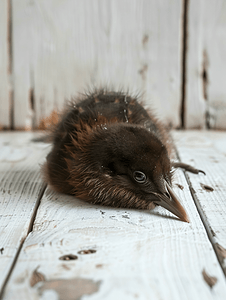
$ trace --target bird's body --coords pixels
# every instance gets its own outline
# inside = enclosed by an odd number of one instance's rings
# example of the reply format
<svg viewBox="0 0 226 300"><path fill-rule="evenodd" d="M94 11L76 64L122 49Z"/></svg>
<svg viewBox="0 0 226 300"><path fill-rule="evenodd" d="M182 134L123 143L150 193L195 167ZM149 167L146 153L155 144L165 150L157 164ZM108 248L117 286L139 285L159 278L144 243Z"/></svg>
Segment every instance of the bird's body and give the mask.
<svg viewBox="0 0 226 300"><path fill-rule="evenodd" d="M44 173L45 179L55 191L74 195L86 201L93 203L117 207L145 209L152 209L156 204L164 207L179 217L182 221L188 221L186 214L172 190L172 166L170 161L171 143L167 132L162 123L160 122L138 102L136 97L130 96L126 93L100 90L85 95L83 99L72 101L70 105L62 115L61 119L53 131L53 148L47 157L47 161L44 167Z"/></svg>

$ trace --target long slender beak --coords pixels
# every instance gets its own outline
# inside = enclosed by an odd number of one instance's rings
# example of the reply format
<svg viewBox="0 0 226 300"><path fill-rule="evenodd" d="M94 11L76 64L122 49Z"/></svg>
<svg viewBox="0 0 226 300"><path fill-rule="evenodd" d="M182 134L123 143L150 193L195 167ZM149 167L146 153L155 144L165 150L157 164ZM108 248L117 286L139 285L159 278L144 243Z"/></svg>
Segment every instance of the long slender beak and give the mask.
<svg viewBox="0 0 226 300"><path fill-rule="evenodd" d="M189 223L190 221L185 210L181 204L180 205L179 199L173 191L169 184L165 181L164 180L166 191L166 193L155 193L155 197L156 195L157 199L153 201L156 204L163 207L175 215L182 221L187 222Z"/></svg>

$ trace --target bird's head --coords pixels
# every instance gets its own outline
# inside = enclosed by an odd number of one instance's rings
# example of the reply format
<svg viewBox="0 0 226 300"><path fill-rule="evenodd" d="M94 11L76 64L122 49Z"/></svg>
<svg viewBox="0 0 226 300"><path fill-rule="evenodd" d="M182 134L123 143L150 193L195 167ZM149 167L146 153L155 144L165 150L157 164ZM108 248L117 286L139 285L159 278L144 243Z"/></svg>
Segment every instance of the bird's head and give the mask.
<svg viewBox="0 0 226 300"><path fill-rule="evenodd" d="M128 124L123 124L111 123L113 124L96 125L95 130L87 126L77 130L76 137L72 138L73 142L70 148L70 154L71 158L67 160L67 164L70 171L70 185L75 187L73 193L81 198L92 202L111 206L144 209L150 209L157 205L164 207L183 221L189 221L186 213L172 189L172 174L171 165L167 150L160 140L154 136L151 132L140 126Z"/></svg>

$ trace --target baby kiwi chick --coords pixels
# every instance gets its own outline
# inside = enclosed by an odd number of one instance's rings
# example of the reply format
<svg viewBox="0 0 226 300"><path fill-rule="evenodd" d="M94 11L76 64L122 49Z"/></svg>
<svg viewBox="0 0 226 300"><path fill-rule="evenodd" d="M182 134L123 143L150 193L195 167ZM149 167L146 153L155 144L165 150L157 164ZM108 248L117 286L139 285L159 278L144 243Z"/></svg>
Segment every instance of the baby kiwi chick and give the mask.
<svg viewBox="0 0 226 300"><path fill-rule="evenodd" d="M189 222L188 216L172 189L172 165L170 159L171 146L167 132L162 124L138 102L136 97L132 97L125 93L103 90L95 91L85 95L82 100L72 102L62 115L60 120L53 130L53 145L43 169L46 182L56 191L73 195L88 202L115 207L145 209L151 209L158 205L162 206L178 217L181 221Z"/></svg>

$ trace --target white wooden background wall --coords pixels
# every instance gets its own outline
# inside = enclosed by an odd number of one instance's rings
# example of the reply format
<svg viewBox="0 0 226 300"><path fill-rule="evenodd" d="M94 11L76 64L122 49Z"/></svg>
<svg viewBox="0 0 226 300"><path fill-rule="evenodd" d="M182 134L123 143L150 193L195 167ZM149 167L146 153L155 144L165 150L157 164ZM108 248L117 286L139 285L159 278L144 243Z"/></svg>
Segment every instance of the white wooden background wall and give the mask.
<svg viewBox="0 0 226 300"><path fill-rule="evenodd" d="M225 0L65 0L0 0L0 128L28 129L37 128L43 118L47 117L55 109L61 109L66 99L82 91L88 85L110 84L146 92L147 104L154 108L160 118L176 127L184 126L188 128L226 128L226 86L224 82L226 69L226 5Z"/></svg>

